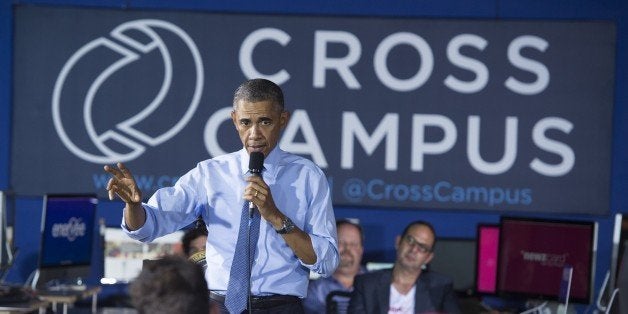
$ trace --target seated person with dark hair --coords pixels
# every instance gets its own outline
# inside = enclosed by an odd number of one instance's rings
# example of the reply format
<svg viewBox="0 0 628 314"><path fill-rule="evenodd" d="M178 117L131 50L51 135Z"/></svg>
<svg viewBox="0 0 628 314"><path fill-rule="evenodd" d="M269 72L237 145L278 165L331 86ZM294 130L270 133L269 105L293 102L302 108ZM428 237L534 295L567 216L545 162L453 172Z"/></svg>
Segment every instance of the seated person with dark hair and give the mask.
<svg viewBox="0 0 628 314"><path fill-rule="evenodd" d="M304 300L304 306L306 313L325 313L327 305L326 298L331 292L336 291L351 292L353 288L354 277L359 274L364 272L361 262L364 249L363 245L364 241L364 237L362 229L360 225L350 220L343 219L337 221L336 224L338 239L338 246L340 257L340 262L338 267L331 277L314 280L310 282L307 296ZM337 295L334 300L338 306L337 312L345 312L349 299Z"/></svg>
<svg viewBox="0 0 628 314"><path fill-rule="evenodd" d="M183 248L184 253L186 257L190 257L196 253L205 250L205 246L207 241L208 232L207 229L202 226L196 227L186 230L186 231L181 240Z"/></svg>
<svg viewBox="0 0 628 314"><path fill-rule="evenodd" d="M349 307L349 313L460 313L455 293L453 289L453 280L448 276L430 271L423 271L422 267L431 261L436 240L434 228L426 221L416 221L409 224L404 230L401 236L397 236L395 241L396 259L393 269L389 269L371 272L356 277Z"/></svg>
<svg viewBox="0 0 628 314"><path fill-rule="evenodd" d="M166 257L145 263L143 269L135 280L130 284L129 289L132 304L139 314L165 314L176 313L209 314L209 300L206 281L201 267L183 258L176 256L166 256Z"/></svg>

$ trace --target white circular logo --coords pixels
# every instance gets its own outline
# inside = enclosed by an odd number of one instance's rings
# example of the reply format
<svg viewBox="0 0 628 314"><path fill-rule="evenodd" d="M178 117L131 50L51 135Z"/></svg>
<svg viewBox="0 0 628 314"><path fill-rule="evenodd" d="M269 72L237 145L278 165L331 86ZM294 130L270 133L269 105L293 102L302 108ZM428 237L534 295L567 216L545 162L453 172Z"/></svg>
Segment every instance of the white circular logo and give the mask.
<svg viewBox="0 0 628 314"><path fill-rule="evenodd" d="M204 76L202 63L198 49L192 39L179 27L166 21L150 19L142 19L123 23L110 32L111 39L100 37L86 44L75 52L62 68L54 87L52 102L52 115L55 128L64 145L74 154L85 161L96 163L126 162L139 157L146 149L147 145L156 146L165 142L182 130L192 117L198 106L202 92ZM155 81L155 77L163 77L146 104L134 104L133 108L140 108L128 116L119 113L119 97L133 96L126 94L99 101L98 105L107 108L95 108L95 100L103 85L127 86L124 93L133 93L134 89L128 87L143 84L135 81L139 75ZM143 72L130 79L119 74L124 68L140 62L153 62ZM193 77L183 79L194 82L191 87L181 88L177 87L175 72ZM172 51L185 51L184 57L173 56ZM189 63L190 71L176 71L178 66L185 67ZM155 60L159 60L161 68L155 66ZM109 122L114 117L122 121Z"/></svg>

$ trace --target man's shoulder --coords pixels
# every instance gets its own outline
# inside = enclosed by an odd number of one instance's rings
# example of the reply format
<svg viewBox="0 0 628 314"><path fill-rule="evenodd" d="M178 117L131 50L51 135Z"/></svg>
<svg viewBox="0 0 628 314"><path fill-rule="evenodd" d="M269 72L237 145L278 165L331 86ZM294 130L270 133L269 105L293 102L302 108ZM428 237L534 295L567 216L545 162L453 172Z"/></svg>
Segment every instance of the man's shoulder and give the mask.
<svg viewBox="0 0 628 314"><path fill-rule="evenodd" d="M323 172L318 165L309 159L292 153L281 150L278 150L280 156L281 164L288 166L294 166L304 168L323 175Z"/></svg>
<svg viewBox="0 0 628 314"><path fill-rule="evenodd" d="M239 152L237 151L235 152L227 153L203 160L199 161L197 164L198 166L205 167L213 165L222 164L229 162L237 161Z"/></svg>
<svg viewBox="0 0 628 314"><path fill-rule="evenodd" d="M423 272L420 277L429 281L431 285L442 285L453 284L453 279L451 276L441 273L433 271L426 271L428 272Z"/></svg>
<svg viewBox="0 0 628 314"><path fill-rule="evenodd" d="M372 272L367 272L357 275L356 278L358 278L362 281L372 281L381 280L381 279L386 277L390 277L392 273L392 269L379 269L381 270L370 271Z"/></svg>
<svg viewBox="0 0 628 314"><path fill-rule="evenodd" d="M299 155L279 149L277 150L280 155L282 161L286 163L301 163L305 165L313 166L318 168L318 166L313 162L309 159Z"/></svg>

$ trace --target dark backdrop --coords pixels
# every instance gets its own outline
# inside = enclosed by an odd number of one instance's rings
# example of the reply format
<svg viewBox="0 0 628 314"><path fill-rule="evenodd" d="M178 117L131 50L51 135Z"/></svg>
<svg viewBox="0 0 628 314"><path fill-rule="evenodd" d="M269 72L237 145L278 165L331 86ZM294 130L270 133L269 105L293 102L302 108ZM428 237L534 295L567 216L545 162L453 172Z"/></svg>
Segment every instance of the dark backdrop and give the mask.
<svg viewBox="0 0 628 314"><path fill-rule="evenodd" d="M526 212L519 215L549 218L561 218L594 220L599 223L598 249L595 286L599 287L610 264L612 226L614 214L626 212L628 180L628 147L625 143L628 133L626 126L628 101L627 76L628 4L624 1L539 1L468 1L462 0L421 2L400 0L388 1L263 1L236 1L207 3L203 1L131 1L1 1L0 7L0 112L0 189L11 191L12 176L19 175L12 172L11 148L20 143L11 143L14 96L13 49L13 4L74 5L81 7L154 10L164 9L173 10L205 11L219 13L248 13L301 15L429 18L517 20L552 20L563 21L582 20L612 22L616 28L616 44L611 163L610 182L601 183L610 185L610 204L597 215L573 214L568 215ZM367 233L366 242L366 260L390 261L394 259L393 238L410 220L421 219L432 221L440 237L474 238L476 224L480 222L498 222L501 215L509 212L498 209L489 211L423 208L411 208L368 206L345 206L335 207L337 217L354 217L360 219ZM16 263L6 279L13 282L23 282L35 267L40 235L38 230L42 204L42 197L12 195L11 208L15 214L10 221L15 231L16 245L20 250ZM121 203L102 200L99 207L99 216L105 218L108 225L119 225L121 210ZM594 186L597 182L586 182Z"/></svg>

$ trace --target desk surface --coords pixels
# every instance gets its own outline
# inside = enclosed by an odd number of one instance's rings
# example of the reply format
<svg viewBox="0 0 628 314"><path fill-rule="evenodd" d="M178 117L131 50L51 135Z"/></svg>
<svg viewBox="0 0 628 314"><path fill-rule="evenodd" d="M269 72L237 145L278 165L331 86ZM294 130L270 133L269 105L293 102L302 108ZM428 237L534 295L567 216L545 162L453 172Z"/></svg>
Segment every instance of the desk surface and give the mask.
<svg viewBox="0 0 628 314"><path fill-rule="evenodd" d="M43 300L51 302L66 303L73 303L80 299L86 298L98 293L102 290L100 286L95 286L93 287L89 287L85 290L81 291L72 290L52 291L42 290L37 292L39 297Z"/></svg>
<svg viewBox="0 0 628 314"><path fill-rule="evenodd" d="M22 303L0 305L0 313L29 313L41 308L45 308L49 305L50 301L40 300L33 300L33 301Z"/></svg>

